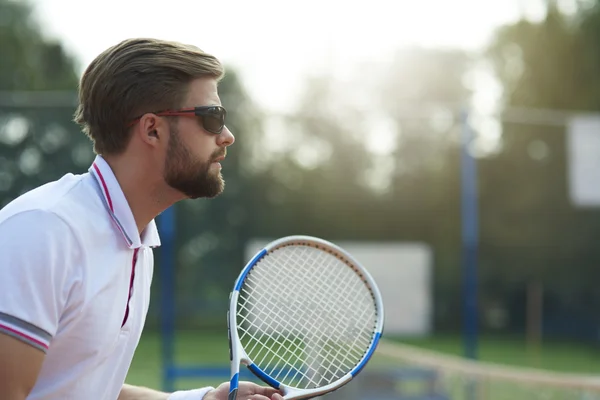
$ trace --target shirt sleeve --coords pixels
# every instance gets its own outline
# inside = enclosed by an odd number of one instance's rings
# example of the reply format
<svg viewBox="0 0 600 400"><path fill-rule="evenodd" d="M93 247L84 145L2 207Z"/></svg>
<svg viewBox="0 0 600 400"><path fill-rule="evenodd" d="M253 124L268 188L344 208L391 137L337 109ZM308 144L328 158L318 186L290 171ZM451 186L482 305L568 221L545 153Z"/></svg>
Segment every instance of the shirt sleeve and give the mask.
<svg viewBox="0 0 600 400"><path fill-rule="evenodd" d="M77 244L72 231L66 222L52 212L40 210L20 212L0 222L0 332L13 337L45 352L49 347L52 338L57 331L61 315L66 305L69 291L73 280L72 271L79 255Z"/></svg>

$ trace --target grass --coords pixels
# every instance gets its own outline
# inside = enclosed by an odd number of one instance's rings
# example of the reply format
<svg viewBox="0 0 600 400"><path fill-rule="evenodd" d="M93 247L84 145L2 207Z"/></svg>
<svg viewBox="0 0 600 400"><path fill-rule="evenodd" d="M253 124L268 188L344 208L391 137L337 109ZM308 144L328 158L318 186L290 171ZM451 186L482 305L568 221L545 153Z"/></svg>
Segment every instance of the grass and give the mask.
<svg viewBox="0 0 600 400"><path fill-rule="evenodd" d="M175 360L176 364L193 365L203 364L208 367L217 366L229 366L229 359L227 333L219 334L200 334L195 332L183 331L176 334L175 351ZM127 383L156 388L161 387L161 347L160 334L153 332L148 332L143 335L132 362L127 379ZM225 376L224 379L194 379L178 382L178 388L189 388L205 386L214 386L227 379Z"/></svg>
<svg viewBox="0 0 600 400"><path fill-rule="evenodd" d="M542 344L537 355L528 350L526 343L523 339L516 337L482 337L479 343L479 359L483 361L545 369L555 371L594 374L600 374L600 348L579 343L547 341ZM208 367L229 365L228 345L226 332L203 334L198 332L186 331L177 333L175 349L175 361L179 364L200 364ZM145 332L139 345L127 378L127 383L157 388L161 388L160 336L153 332ZM403 343L409 344L444 353L460 355L462 351L462 344L459 336L448 335L414 339L401 339ZM228 375L221 378L178 380L177 387L181 389L206 386L217 386L220 382L228 380Z"/></svg>
<svg viewBox="0 0 600 400"><path fill-rule="evenodd" d="M544 369L552 371L587 374L600 374L600 346L596 347L585 343L546 340L539 347L537 352L531 349L522 337L510 336L487 336L480 339L478 349L478 360L509 365ZM400 340L404 343L452 355L463 355L462 342L459 336L442 335L428 338L408 339Z"/></svg>

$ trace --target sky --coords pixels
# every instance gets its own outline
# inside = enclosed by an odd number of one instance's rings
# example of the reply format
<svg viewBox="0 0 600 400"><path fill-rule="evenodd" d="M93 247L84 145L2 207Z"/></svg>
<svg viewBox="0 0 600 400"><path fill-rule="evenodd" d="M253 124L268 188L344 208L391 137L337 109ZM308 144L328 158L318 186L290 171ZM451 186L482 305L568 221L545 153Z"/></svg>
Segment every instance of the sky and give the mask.
<svg viewBox="0 0 600 400"><path fill-rule="evenodd" d="M331 72L341 76L352 73L362 60L388 60L399 47L410 45L433 47L455 47L476 51L484 46L495 28L524 16L535 19L543 14L543 0L305 0L221 0L217 1L199 0L156 1L110 0L84 2L80 0L30 0L46 35L61 40L78 61L81 71L104 49L126 38L146 36L192 43L236 68L252 98L268 111L284 111L292 107L302 87L303 77L322 72ZM573 1L562 0L567 5Z"/></svg>

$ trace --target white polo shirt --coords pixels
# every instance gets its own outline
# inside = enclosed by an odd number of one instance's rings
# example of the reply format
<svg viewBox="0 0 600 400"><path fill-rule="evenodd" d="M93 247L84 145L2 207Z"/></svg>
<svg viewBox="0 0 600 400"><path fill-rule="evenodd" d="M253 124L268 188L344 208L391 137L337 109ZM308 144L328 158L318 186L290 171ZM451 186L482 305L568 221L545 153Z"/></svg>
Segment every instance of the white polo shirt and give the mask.
<svg viewBox="0 0 600 400"><path fill-rule="evenodd" d="M102 157L97 156L88 173L80 175L67 174L57 181L49 183L20 196L0 211L0 331L45 352L46 356L37 381L28 399L61 400L77 399L116 400L125 378L142 331L149 304L153 264L152 248L161 245L154 220L147 226L140 238L131 209L110 167Z"/></svg>

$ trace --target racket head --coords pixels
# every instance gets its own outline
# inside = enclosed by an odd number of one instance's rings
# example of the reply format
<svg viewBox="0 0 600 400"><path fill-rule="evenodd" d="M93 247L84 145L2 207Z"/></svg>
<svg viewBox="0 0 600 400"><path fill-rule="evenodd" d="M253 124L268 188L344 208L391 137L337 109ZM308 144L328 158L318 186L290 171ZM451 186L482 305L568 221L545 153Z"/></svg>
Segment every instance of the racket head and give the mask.
<svg viewBox="0 0 600 400"><path fill-rule="evenodd" d="M382 298L375 281L365 268L346 251L332 243L316 237L296 235L282 238L270 243L253 257L240 273L231 293L228 317L231 369L230 400L235 399L239 377L239 367L244 364L255 375L269 385L282 391L287 399L301 399L314 397L335 390L348 382L362 370L374 353L384 329L384 310Z"/></svg>

